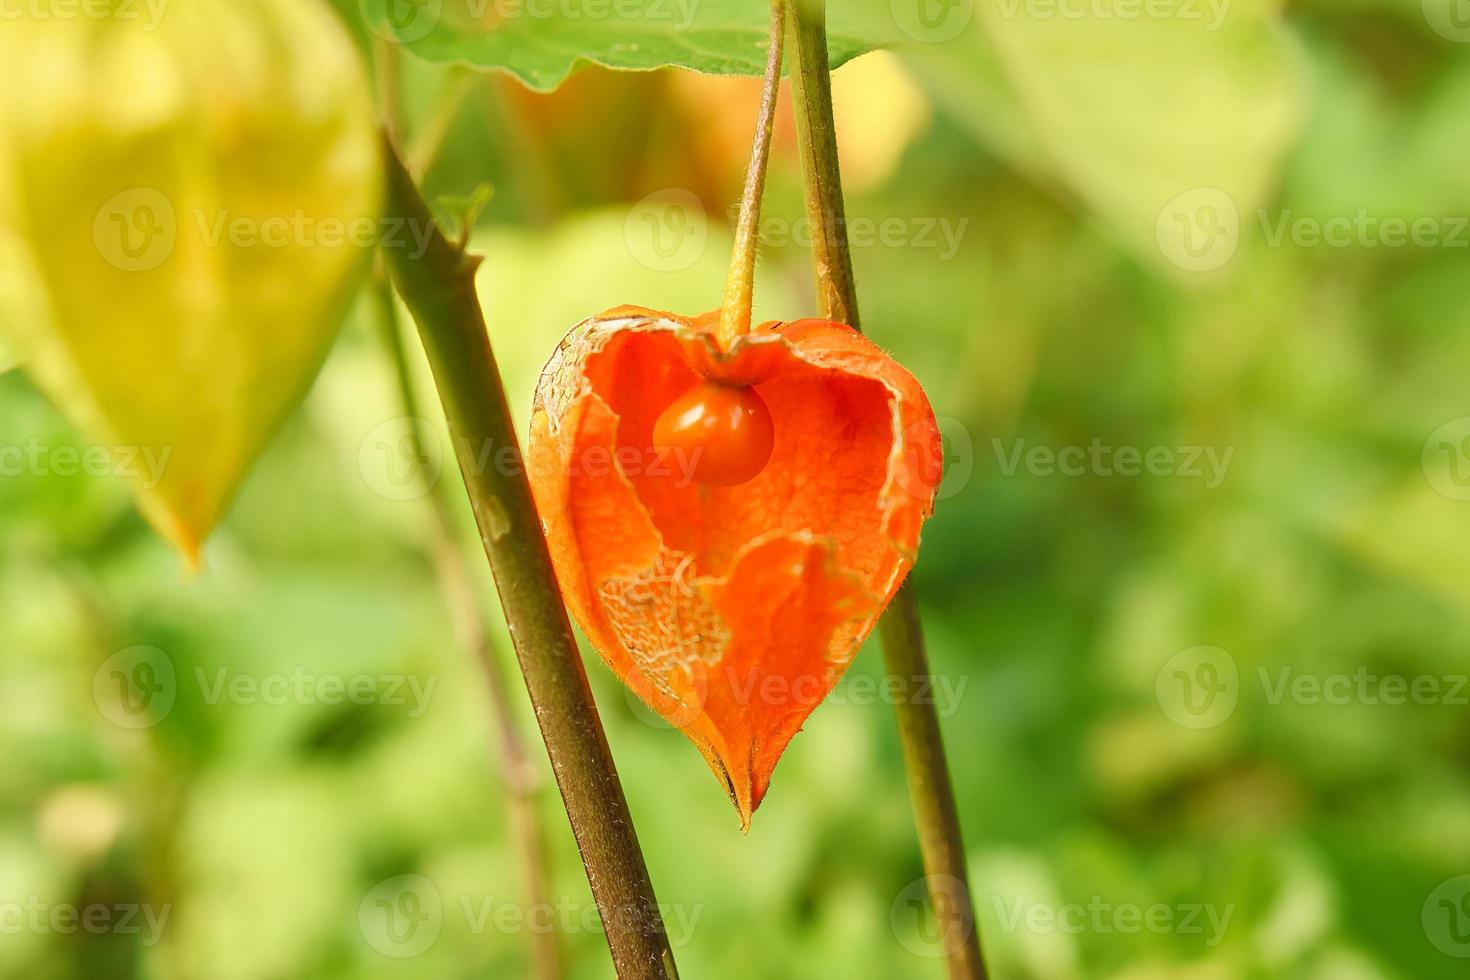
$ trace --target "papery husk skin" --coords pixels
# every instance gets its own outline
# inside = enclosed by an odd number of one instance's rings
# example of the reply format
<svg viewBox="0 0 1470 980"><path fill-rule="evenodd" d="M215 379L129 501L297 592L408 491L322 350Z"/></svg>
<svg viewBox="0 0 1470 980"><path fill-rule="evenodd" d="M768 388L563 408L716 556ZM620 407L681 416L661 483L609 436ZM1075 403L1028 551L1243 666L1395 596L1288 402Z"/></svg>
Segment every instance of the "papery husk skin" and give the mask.
<svg viewBox="0 0 1470 980"><path fill-rule="evenodd" d="M542 373L531 423L527 463L561 586L573 615L599 653L632 691L697 745L734 802L746 829L788 742L838 681L913 563L923 522L930 516L941 471L940 435L919 382L883 351L849 326L818 319L763 324L725 350L713 339L714 314L692 317L623 306L582 322L568 334ZM775 418L776 445L766 469L748 483L733 487L701 486L688 478L687 461L651 445L652 424L662 409L701 378L753 385Z"/></svg>
<svg viewBox="0 0 1470 980"><path fill-rule="evenodd" d="M35 382L94 443L115 452L147 519L191 560L268 438L304 395L327 353L377 232L381 164L366 72L346 31L327 5L313 0L170 0L154 22L149 4L113 4L107 16L22 16L0 26L0 290L0 334ZM156 473L122 463L138 457L165 461Z"/></svg>

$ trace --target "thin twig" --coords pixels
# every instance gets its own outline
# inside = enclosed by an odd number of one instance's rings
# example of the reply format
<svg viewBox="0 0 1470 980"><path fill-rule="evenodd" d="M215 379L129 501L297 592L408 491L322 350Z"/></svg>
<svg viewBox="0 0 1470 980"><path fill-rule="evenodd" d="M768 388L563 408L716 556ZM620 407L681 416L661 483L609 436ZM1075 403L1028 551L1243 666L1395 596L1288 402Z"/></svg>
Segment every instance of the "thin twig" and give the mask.
<svg viewBox="0 0 1470 980"><path fill-rule="evenodd" d="M468 69L455 69L444 82L427 117L414 134L411 142L407 146L408 162L411 172L421 176L426 174L448 139L452 130L472 92L478 87L489 84L486 77Z"/></svg>
<svg viewBox="0 0 1470 980"><path fill-rule="evenodd" d="M722 346L728 347L740 336L750 332L754 276L758 247L759 221L779 90L784 44L785 0L772 0L769 51L755 136L741 202L730 269L725 287L721 310L719 336Z"/></svg>
<svg viewBox="0 0 1470 980"><path fill-rule="evenodd" d="M821 309L828 318L859 328L859 312L848 240L833 117L824 7L819 3L793 2L789 19L796 65L791 77L807 196L808 217L814 230L813 251ZM895 705L932 908L939 923L950 976L956 980L983 980L986 976L974 914L958 814L935 707L919 698L906 698ZM910 583L906 580L880 621L887 672L910 689L930 672L917 602Z"/></svg>
<svg viewBox="0 0 1470 980"><path fill-rule="evenodd" d="M452 441L535 714L602 921L615 967L621 980L677 980L673 956L626 801L559 592L475 286L478 261L443 236L391 142L384 140L388 169L387 215L429 235L424 250L387 249L394 283L416 321L449 426ZM498 461L508 449L514 465L485 467L478 462L493 453Z"/></svg>

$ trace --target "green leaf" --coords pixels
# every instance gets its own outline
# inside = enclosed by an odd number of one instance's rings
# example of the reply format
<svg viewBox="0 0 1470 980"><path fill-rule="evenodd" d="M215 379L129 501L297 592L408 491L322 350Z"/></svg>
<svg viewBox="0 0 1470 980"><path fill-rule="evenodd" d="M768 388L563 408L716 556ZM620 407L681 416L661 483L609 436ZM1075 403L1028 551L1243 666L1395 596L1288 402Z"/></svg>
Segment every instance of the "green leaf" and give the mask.
<svg viewBox="0 0 1470 980"><path fill-rule="evenodd" d="M368 87L356 52L328 8L295 0L193 0L145 31L128 19L21 19L0 32L0 238L0 331L37 384L112 461L108 469L130 480L144 516L191 560L273 431L303 395L331 345L352 281L380 228L375 219L381 167Z"/></svg>
<svg viewBox="0 0 1470 980"><path fill-rule="evenodd" d="M764 72L770 15L768 5L760 0L484 0L466 3L449 0L361 0L361 12L370 30L381 37L400 42L421 58L439 62L460 62L484 69L506 70L535 91L552 91L575 70L592 64L631 71L676 67L717 75L760 75ZM834 4L829 18L829 44L833 68L860 54L895 40L896 28L890 19L854 11L852 3Z"/></svg>
<svg viewBox="0 0 1470 980"><path fill-rule="evenodd" d="M936 34L935 43L914 47L912 63L958 120L1013 164L1071 192L1133 248L1152 261L1184 267L1188 262L1167 239L1176 218L1193 222L1203 208L1214 208L1235 238L1254 224L1250 216L1265 201L1304 115L1304 70L1300 50L1266 0L1221 6L1184 0L1109 8L1083 5L1063 17L1050 5L1004 0L974 4L974 18L951 36ZM1222 251L1204 260L1202 267L1230 258Z"/></svg>
<svg viewBox="0 0 1470 980"><path fill-rule="evenodd" d="M470 194L441 194L432 204L435 215L451 237L463 242L467 241L480 215L493 198L494 190L490 184L481 182Z"/></svg>

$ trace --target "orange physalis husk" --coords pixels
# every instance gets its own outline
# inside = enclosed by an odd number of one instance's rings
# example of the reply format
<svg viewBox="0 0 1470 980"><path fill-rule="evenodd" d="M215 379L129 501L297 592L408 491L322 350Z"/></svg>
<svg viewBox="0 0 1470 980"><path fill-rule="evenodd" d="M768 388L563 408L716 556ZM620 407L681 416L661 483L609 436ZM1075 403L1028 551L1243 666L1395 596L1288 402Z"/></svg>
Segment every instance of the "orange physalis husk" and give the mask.
<svg viewBox="0 0 1470 980"><path fill-rule="evenodd" d="M561 587L572 613L602 657L631 690L696 744L731 797L746 829L786 745L836 684L914 562L922 523L930 516L941 469L940 439L932 410L916 378L848 325L817 319L761 324L723 351L713 335L717 313L691 317L621 306L579 324L565 337L541 375L531 422L528 467ZM760 474L738 486L701 485L690 477L690 460L652 444L652 427L662 411L702 379L753 386L775 421L774 449Z"/></svg>

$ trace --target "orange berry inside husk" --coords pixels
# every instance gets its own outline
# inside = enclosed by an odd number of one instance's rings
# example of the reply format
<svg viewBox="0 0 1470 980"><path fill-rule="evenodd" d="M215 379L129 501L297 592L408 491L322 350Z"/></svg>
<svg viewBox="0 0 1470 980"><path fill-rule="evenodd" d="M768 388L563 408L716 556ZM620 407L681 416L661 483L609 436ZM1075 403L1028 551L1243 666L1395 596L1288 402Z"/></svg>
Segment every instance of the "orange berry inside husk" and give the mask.
<svg viewBox="0 0 1470 980"><path fill-rule="evenodd" d="M707 380L698 383L676 399L658 416L653 429L653 441L656 449L672 454L687 462L688 471L698 483L717 486L735 486L749 481L761 472L769 460L774 446L774 425L769 409L753 387L723 384Z"/></svg>

